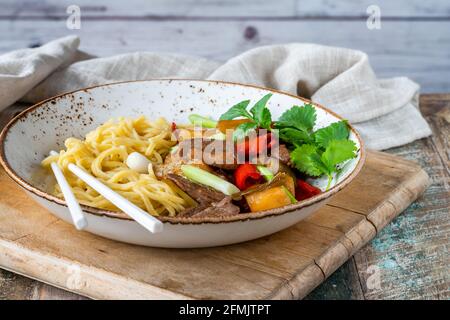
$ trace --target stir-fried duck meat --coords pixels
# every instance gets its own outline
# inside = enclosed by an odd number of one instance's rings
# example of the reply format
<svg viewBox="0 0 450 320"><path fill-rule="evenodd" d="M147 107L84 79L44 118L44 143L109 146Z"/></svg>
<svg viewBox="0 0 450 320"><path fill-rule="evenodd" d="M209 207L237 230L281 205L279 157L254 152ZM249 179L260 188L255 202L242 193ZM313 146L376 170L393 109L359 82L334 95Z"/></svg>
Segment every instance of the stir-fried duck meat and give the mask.
<svg viewBox="0 0 450 320"><path fill-rule="evenodd" d="M201 162L221 169L229 170L233 170L237 168L238 164L233 152L227 152L227 148L233 150L234 146L232 142L228 145L226 140L194 138L194 139L183 140L179 144L177 152L179 157L183 158L186 162L189 159L193 159L197 162Z"/></svg>
<svg viewBox="0 0 450 320"><path fill-rule="evenodd" d="M226 140L204 140L205 145L203 149L203 160L208 164L215 167L226 170L234 170L238 167L238 163L235 155L234 148L235 148L234 143L227 142Z"/></svg>
<svg viewBox="0 0 450 320"><path fill-rule="evenodd" d="M166 177L172 181L181 189L197 202L201 204L206 204L214 202L217 202L228 196L220 192L212 189L206 186L201 185L193 182L179 175L174 174L170 174Z"/></svg>
<svg viewBox="0 0 450 320"><path fill-rule="evenodd" d="M273 152L272 156L276 158L282 163L288 165L290 165L290 153L288 149L285 144L280 144L278 147L278 154L277 152Z"/></svg>
<svg viewBox="0 0 450 320"><path fill-rule="evenodd" d="M200 204L196 207L187 209L179 213L179 216L183 216L187 217L194 216L224 216L237 214L240 212L240 208L231 202L231 197L202 185L194 183L183 177L175 174L168 174L167 178L175 183L180 188L196 201Z"/></svg>
<svg viewBox="0 0 450 320"><path fill-rule="evenodd" d="M238 166L238 160L236 154L234 142L231 142L230 146L226 140L222 140L195 138L181 141L178 145L176 151L168 155L165 160L163 165L156 171L157 176L165 176L170 173L180 174L180 167L184 164L193 164L198 166L205 170L213 172L217 175L224 176L222 172L212 169L211 167L227 170L235 170ZM280 144L277 151L271 156L275 157L285 164L290 163L290 156L289 151L284 144ZM264 163L264 156L257 162Z"/></svg>
<svg viewBox="0 0 450 320"><path fill-rule="evenodd" d="M203 152L203 156L202 160L209 165L222 169L229 170L235 170L238 166L238 161L236 153L240 150L234 150L234 152L226 152L233 149L234 147L233 142L230 147L225 140L213 140L203 139L202 143L197 145L201 146ZM288 149L285 144L280 144L273 151L272 157L277 158L282 164L290 165L290 153ZM264 163L264 159L266 158L266 155L260 154L257 160L258 163Z"/></svg>
<svg viewBox="0 0 450 320"><path fill-rule="evenodd" d="M178 145L176 150L166 156L163 164L155 167L155 175L160 178L166 177L170 174L181 174L181 166L186 164L195 165L205 170L213 173L223 178L226 178L221 169L234 169L237 167L237 163L234 158L221 160L220 152L215 152L215 150L222 150L220 147L224 142L220 140L216 140L196 138L181 141ZM205 156L204 150L208 151L213 150L210 154ZM221 163L226 161L230 161L230 164L221 165ZM211 165L219 169L217 170L211 167Z"/></svg>
<svg viewBox="0 0 450 320"><path fill-rule="evenodd" d="M184 148L184 150L189 150L188 154L180 155L194 160L205 163L211 166L226 170L235 170L238 166L238 160L236 155L237 149L232 152L228 151L236 147L232 142L231 146L226 144L230 142L222 140L201 139L197 138L180 142L180 148ZM290 165L290 153L285 144L279 144L278 147L272 150L272 157L277 158L282 164ZM266 155L261 154L258 158L257 163L264 163L267 158Z"/></svg>
<svg viewBox="0 0 450 320"><path fill-rule="evenodd" d="M208 204L201 204L196 207L189 208L179 213L179 217L189 217L196 216L194 217L219 216L229 216L239 214L241 208L231 203L231 197L226 197L220 201Z"/></svg>

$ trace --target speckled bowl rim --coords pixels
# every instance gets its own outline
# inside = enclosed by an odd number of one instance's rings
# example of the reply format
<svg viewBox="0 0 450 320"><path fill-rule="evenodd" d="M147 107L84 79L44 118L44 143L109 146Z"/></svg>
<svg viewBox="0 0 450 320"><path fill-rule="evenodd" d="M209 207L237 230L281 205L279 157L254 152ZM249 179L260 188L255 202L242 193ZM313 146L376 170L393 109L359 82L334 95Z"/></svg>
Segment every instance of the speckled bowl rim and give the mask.
<svg viewBox="0 0 450 320"><path fill-rule="evenodd" d="M8 175L23 188L31 192L37 196L60 205L67 206L65 201L42 190L30 184L20 177L12 168L9 164L6 157L4 144L9 131L16 122L25 117L32 111L53 100L61 98L68 95L84 91L87 92L92 89L137 82L158 82L165 81L170 82L175 81L198 82L229 85L234 86L249 87L267 91L299 99L305 103L310 103L339 119L343 121L343 118L332 111L319 104L305 98L281 91L254 85L226 81L174 78L168 78L166 79L156 79L124 81L92 86L60 94L44 100L25 109L8 122L0 134L0 163ZM193 224L224 223L266 218L293 212L297 210L311 206L331 197L348 185L357 176L361 170L365 161L366 155L363 142L359 134L350 123L350 129L356 137L360 145L360 157L358 163L350 174L342 181L335 185L327 191L295 204L293 204L278 208L254 213L242 213L230 216L210 217L193 217L185 218L161 216L156 216L159 220L173 224ZM103 216L109 218L130 221L134 221L124 213L101 209L81 204L83 211L99 216Z"/></svg>

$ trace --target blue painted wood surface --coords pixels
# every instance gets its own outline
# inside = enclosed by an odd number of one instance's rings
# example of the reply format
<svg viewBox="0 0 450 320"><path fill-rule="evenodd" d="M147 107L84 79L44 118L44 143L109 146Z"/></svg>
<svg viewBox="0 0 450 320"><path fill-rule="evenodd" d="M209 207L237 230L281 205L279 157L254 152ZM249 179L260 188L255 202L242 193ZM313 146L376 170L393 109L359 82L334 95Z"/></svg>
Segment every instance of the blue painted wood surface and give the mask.
<svg viewBox="0 0 450 320"><path fill-rule="evenodd" d="M417 0L375 1L380 13L380 29L367 28L367 21L373 13L373 1L282 0L276 1L254 0L212 0L206 1L184 0L118 1L104 0L94 1L81 0L75 1L81 11L81 30L71 30L66 27L68 17L67 8L74 3L70 0L48 0L32 2L23 0L0 0L0 52L42 44L52 39L70 34L78 34L82 39L81 49L102 56L134 51L144 50L172 52L200 56L222 61L257 46L290 42L310 42L356 49L367 52L374 69L380 77L407 76L421 84L423 92L448 92L450 84L450 2L444 0L422 1Z"/></svg>

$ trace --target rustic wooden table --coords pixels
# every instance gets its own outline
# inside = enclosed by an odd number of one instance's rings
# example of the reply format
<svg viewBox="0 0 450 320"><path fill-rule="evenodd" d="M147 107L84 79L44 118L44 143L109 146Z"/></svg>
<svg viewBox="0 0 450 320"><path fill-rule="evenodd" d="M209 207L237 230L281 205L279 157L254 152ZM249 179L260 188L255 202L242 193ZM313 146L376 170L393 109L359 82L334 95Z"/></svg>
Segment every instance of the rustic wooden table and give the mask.
<svg viewBox="0 0 450 320"><path fill-rule="evenodd" d="M387 151L418 162L427 172L434 182L423 195L402 214L378 234L376 238L358 252L328 279L305 298L308 299L450 299L448 272L449 256L450 163L450 94L427 94L420 97L420 109L433 130L433 136L419 140L405 146ZM80 296L16 274L0 269L0 299L85 299ZM24 107L19 105L9 108L0 114L0 125ZM367 281L374 271L378 271L380 281L379 286L367 286Z"/></svg>
<svg viewBox="0 0 450 320"><path fill-rule="evenodd" d="M310 42L358 49L367 52L378 77L407 76L420 83L423 92L447 92L450 87L450 45L449 20L450 2L443 0L430 0L425 3L421 0L375 1L382 17L380 29L367 27L369 5L367 1L283 0L274 1L256 0L210 0L206 1L182 0L121 1L117 0L75 0L81 11L81 29L75 30L66 27L68 6L75 4L73 0L45 0L33 2L26 0L0 0L0 54L15 49L36 46L61 36L76 34L81 37L81 50L101 56L141 50L190 54L222 61L251 48L263 45L292 42ZM421 96L421 110L432 127L434 136L388 151L419 162L434 181L425 194L318 288L309 295L307 299L380 299L449 298L449 220L450 194L450 94L434 94ZM0 270L0 299L79 299L80 297L12 273ZM366 281L375 268L380 269L380 289L368 289ZM0 124L16 112L21 107L13 107L1 113Z"/></svg>

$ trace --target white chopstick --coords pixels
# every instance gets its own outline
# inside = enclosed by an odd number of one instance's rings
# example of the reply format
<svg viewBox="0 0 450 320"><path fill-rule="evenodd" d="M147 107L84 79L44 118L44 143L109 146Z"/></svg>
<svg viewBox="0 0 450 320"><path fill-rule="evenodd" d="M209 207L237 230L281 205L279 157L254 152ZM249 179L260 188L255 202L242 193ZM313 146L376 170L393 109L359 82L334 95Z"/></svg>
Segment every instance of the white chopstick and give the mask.
<svg viewBox="0 0 450 320"><path fill-rule="evenodd" d="M132 218L146 229L153 233L161 232L163 229L163 223L148 213L138 207L108 187L84 170L73 164L69 164L68 169L79 178L95 190L105 198Z"/></svg>
<svg viewBox="0 0 450 320"><path fill-rule="evenodd" d="M87 227L88 223L86 218L83 213L81 208L70 187L61 170L56 162L52 162L51 167L56 179L58 184L60 187L63 194L71 215L73 222L77 230L82 230ZM57 155L58 153L54 151L50 151L50 155Z"/></svg>

